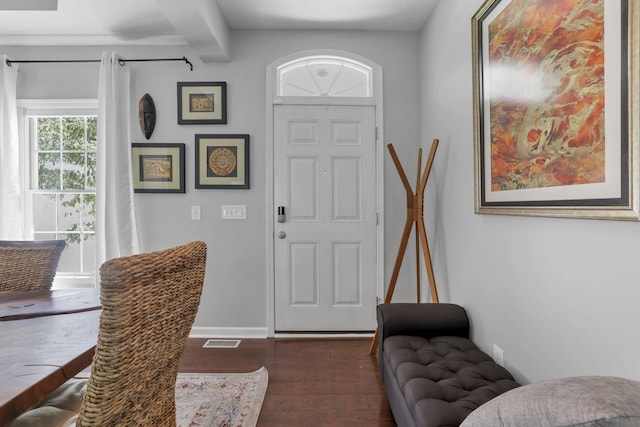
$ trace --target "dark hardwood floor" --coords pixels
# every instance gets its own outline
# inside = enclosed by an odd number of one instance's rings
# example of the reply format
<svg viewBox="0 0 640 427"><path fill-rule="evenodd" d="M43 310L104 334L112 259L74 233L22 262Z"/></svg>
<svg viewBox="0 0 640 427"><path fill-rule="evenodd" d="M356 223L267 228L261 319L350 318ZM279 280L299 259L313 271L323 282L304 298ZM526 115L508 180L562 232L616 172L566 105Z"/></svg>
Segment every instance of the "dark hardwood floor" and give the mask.
<svg viewBox="0 0 640 427"><path fill-rule="evenodd" d="M220 349L202 348L205 339L190 339L180 365L180 372L251 372L263 366L269 371L269 383L258 422L258 427L320 427L363 426L396 427L380 379L376 356L369 355L371 339L243 339L237 349Z"/></svg>

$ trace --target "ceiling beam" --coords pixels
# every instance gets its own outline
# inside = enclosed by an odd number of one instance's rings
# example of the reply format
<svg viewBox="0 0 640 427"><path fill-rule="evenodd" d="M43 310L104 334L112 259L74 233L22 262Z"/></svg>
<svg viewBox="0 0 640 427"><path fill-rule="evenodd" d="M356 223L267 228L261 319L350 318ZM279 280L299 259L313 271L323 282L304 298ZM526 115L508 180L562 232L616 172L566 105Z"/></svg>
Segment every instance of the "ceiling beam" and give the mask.
<svg viewBox="0 0 640 427"><path fill-rule="evenodd" d="M58 9L58 0L0 0L0 10L16 10L49 11L53 10L54 11Z"/></svg>
<svg viewBox="0 0 640 427"><path fill-rule="evenodd" d="M156 2L165 15L172 23L188 44L199 57L203 63L230 61L229 44L229 27L218 5L217 0L184 0L180 1L170 0L156 0Z"/></svg>

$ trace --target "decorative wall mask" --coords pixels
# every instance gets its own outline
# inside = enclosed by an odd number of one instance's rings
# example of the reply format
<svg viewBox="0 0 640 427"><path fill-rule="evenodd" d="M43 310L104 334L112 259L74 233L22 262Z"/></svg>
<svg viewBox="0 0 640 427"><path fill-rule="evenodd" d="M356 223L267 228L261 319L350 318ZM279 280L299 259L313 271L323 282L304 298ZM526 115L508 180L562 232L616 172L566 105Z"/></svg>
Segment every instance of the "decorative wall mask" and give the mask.
<svg viewBox="0 0 640 427"><path fill-rule="evenodd" d="M155 106L153 100L149 94L147 93L140 99L138 107L138 115L140 127L142 132L145 136L147 140L151 137L155 126L156 118L156 113Z"/></svg>

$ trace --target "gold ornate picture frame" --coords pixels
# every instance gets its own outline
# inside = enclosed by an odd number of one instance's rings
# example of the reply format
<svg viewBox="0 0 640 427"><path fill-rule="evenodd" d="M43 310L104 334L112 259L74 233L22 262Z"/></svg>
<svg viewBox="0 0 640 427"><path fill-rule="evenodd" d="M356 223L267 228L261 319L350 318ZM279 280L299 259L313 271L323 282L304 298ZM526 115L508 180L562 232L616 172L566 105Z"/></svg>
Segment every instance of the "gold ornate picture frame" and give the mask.
<svg viewBox="0 0 640 427"><path fill-rule="evenodd" d="M632 0L487 0L472 18L474 108L475 213L629 220L640 220L638 195L640 102L639 3Z"/></svg>

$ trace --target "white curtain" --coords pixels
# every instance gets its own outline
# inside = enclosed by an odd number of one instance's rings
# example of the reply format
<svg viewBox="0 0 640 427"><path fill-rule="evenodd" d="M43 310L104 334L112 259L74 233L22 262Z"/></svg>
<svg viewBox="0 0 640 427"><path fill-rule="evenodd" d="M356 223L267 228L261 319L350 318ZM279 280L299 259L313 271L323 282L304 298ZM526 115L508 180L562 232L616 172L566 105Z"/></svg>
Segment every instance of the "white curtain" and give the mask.
<svg viewBox="0 0 640 427"><path fill-rule="evenodd" d="M18 67L14 64L10 66L6 64L7 56L2 54L0 68L0 240L20 240L24 239L22 203L20 184L20 166L18 124L16 97L17 87Z"/></svg>
<svg viewBox="0 0 640 427"><path fill-rule="evenodd" d="M139 245L134 204L134 196L132 182L130 126L130 76L128 68L118 63L118 56L114 53L103 53L101 63L99 85L97 130L96 211L96 270L108 259L139 253Z"/></svg>

